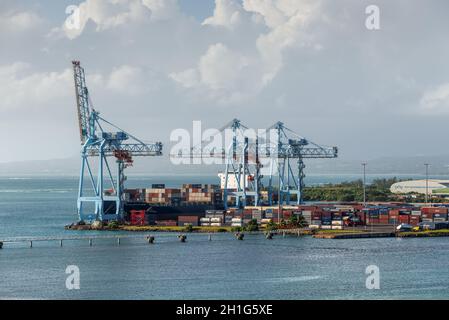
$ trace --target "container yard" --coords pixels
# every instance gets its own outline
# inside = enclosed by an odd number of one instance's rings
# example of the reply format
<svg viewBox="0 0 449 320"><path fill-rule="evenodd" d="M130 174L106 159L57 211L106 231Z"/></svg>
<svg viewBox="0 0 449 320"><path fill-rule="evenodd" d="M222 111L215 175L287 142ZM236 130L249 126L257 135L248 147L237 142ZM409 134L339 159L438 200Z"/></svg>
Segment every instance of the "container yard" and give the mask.
<svg viewBox="0 0 449 320"><path fill-rule="evenodd" d="M125 223L135 226L181 226L208 227L243 227L254 220L262 229L271 224L278 224L287 223L295 216L306 223L309 229L324 230L342 230L355 227L388 226L395 227L403 224L414 226L428 223L431 228L438 228L438 224L448 222L448 215L449 205L439 204L372 203L316 203L297 205L247 206L240 208L232 208L224 209L222 197L224 192L218 185L184 184L179 188L167 188L162 184L154 184L152 188L125 190L126 198L130 201L127 206L139 208L127 210L125 216Z"/></svg>

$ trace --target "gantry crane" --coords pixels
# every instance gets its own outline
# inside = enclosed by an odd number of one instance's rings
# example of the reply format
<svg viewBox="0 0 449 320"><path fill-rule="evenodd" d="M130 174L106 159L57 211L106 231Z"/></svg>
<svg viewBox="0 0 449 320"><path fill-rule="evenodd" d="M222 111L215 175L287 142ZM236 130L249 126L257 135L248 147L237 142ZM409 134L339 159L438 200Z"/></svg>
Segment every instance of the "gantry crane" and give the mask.
<svg viewBox="0 0 449 320"><path fill-rule="evenodd" d="M282 122L277 122L272 126L265 130L274 131L276 138L268 140L264 146L266 157L271 158L268 192L269 203L272 204L273 192L273 176L278 175L279 179L278 192L280 197L278 200L280 204L289 204L291 199L291 194L296 194L296 200L298 205L303 202L304 174L305 165L303 159L328 158L336 158L338 155L338 147L322 146L314 143L302 137L286 127ZM293 169L291 161L296 160L296 170ZM273 169L277 169L277 173L273 173Z"/></svg>
<svg viewBox="0 0 449 320"><path fill-rule="evenodd" d="M231 141L224 141L224 147L208 146L203 141L198 145L193 147L188 150L181 150L176 154L170 156L177 157L195 159L202 158L200 159L210 158L221 159L225 167L223 188L223 200L225 209L227 209L228 203L228 198L234 198L237 207L245 207L250 201L256 206L260 204L260 198L259 194L261 187L261 182L262 176L260 173L261 165L259 160L258 137L256 134L250 137L245 131L249 129L237 119L233 119L215 134L227 138L226 130L231 133ZM231 177L235 183L235 186L230 186Z"/></svg>
<svg viewBox="0 0 449 320"><path fill-rule="evenodd" d="M133 156L162 156L162 143L158 142L149 144L145 143L101 117L99 112L93 108L86 83L84 70L81 66L79 61L72 61L73 66L81 145L81 165L77 206L79 221L101 221L122 220L124 203L123 194L125 178L124 169L133 165ZM113 172L108 160L111 156L115 159L117 165L114 179ZM106 132L102 126L109 126L119 131L113 132ZM97 167L96 177L93 171L95 163ZM110 189L107 189L105 179L108 179ZM90 188L85 185L90 183ZM88 179L89 183L84 180Z"/></svg>

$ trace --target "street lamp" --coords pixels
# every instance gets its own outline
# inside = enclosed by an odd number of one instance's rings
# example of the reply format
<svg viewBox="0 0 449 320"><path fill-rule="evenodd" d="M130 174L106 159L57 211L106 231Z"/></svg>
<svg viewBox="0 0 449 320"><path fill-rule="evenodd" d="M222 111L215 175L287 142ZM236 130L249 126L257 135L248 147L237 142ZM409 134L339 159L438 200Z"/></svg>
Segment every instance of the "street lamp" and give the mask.
<svg viewBox="0 0 449 320"><path fill-rule="evenodd" d="M363 166L363 202L365 208L366 206L366 167L367 163L365 162L364 161L361 165Z"/></svg>
<svg viewBox="0 0 449 320"><path fill-rule="evenodd" d="M425 199L425 203L428 204L428 169L430 164L426 163L424 164L426 168L426 188Z"/></svg>

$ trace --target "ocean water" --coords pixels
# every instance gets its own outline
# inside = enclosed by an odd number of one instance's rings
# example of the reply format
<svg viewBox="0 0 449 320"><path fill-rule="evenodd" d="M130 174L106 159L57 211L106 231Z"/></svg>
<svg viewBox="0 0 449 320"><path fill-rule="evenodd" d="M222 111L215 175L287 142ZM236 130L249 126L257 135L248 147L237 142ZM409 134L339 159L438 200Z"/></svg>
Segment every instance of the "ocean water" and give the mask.
<svg viewBox="0 0 449 320"><path fill-rule="evenodd" d="M279 236L270 241L259 235L247 235L244 241L236 241L231 234L213 234L211 242L205 234L189 234L186 243L179 243L175 234L157 233L155 245L146 245L143 234L135 234L136 238L124 239L119 247L113 239L95 240L92 247L85 241L67 241L62 248L55 242L38 242L30 249L26 243L5 246L0 252L0 298L21 299L396 299L449 299L449 238L326 240L307 237ZM24 236L46 236L87 234L82 232L64 231L64 225L75 221L77 178L0 178L0 238ZM175 186L185 182L207 182L204 177L134 177L129 180L128 187L145 187L149 184L162 182ZM67 265L77 265L80 271L80 290L66 289ZM366 268L371 265L379 267L380 289L370 290L366 288ZM309 184L352 180L346 176L334 177L317 176L309 178Z"/></svg>

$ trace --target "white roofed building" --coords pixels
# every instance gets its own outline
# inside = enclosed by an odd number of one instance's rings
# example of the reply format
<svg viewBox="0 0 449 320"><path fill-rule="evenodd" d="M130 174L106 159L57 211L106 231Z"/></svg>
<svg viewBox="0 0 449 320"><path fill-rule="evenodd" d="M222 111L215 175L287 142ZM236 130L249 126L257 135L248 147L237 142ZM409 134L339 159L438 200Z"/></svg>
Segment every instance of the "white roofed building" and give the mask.
<svg viewBox="0 0 449 320"><path fill-rule="evenodd" d="M426 180L411 180L409 181L404 181L393 184L390 188L390 191L395 194L404 194L413 193L422 194L426 194ZM449 195L449 180L440 180L428 179L428 194L435 195Z"/></svg>

